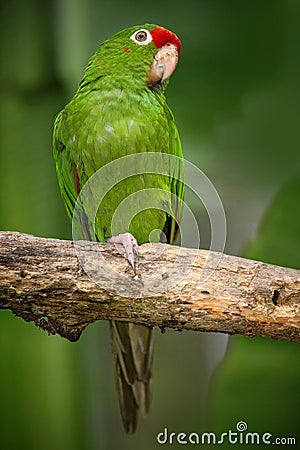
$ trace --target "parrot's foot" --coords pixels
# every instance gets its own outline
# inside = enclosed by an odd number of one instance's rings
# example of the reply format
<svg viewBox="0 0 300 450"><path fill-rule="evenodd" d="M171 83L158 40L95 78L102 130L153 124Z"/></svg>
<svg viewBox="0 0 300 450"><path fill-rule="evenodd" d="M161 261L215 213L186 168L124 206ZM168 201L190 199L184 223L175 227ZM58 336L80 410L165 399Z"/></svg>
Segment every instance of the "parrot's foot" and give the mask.
<svg viewBox="0 0 300 450"><path fill-rule="evenodd" d="M136 261L136 260L138 256L138 245L137 241L131 233L127 232L128 233L122 233L116 236L107 239L107 242L119 244L121 244L124 246L128 262L129 262L133 269L136 274L136 267L135 269Z"/></svg>

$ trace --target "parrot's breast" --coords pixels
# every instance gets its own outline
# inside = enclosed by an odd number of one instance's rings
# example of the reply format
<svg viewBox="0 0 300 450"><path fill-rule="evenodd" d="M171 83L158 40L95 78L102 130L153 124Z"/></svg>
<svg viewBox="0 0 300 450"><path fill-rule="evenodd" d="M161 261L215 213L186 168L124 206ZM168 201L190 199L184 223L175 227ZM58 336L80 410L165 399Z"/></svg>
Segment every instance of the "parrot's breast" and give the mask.
<svg viewBox="0 0 300 450"><path fill-rule="evenodd" d="M129 94L119 89L111 91L93 92L86 98L76 100L77 105L71 103L66 112L65 125L71 160L76 164L81 189L91 176L99 172L99 186L107 191L99 206L96 218L96 234L99 240L103 241L109 237L129 231L134 235L139 243L148 242L150 238L158 240L159 232L154 230L163 230L166 220L167 212L171 212L171 191L170 178L160 174L158 169L158 174L148 173L126 176L126 170L116 164L118 182L112 178L109 171L103 170L108 164L125 156L136 154L144 154L145 162L149 152L170 153L170 138L168 118L163 104L150 92L143 95Z"/></svg>

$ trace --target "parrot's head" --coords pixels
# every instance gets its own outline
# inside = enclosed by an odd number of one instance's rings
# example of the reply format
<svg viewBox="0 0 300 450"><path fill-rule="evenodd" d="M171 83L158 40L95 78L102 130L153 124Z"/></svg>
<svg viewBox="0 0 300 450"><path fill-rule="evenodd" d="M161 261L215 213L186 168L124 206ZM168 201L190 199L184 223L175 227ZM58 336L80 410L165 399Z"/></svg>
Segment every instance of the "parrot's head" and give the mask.
<svg viewBox="0 0 300 450"><path fill-rule="evenodd" d="M181 49L181 43L178 37L172 32L160 26L152 24L147 24L140 26L136 26L125 29L119 32L104 42L94 56L92 62L95 70L95 63L98 68L99 74L112 76L115 80L122 79L134 80L150 87L160 87L173 73L177 65L178 59Z"/></svg>

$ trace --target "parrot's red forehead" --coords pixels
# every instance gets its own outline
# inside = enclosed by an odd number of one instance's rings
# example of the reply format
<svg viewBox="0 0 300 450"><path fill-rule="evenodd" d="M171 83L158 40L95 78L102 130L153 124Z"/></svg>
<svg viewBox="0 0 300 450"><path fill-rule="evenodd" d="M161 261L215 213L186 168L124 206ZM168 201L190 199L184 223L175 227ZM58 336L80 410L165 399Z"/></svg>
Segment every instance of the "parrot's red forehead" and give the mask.
<svg viewBox="0 0 300 450"><path fill-rule="evenodd" d="M151 31L151 35L154 43L157 48L161 48L165 45L169 43L175 45L179 55L180 53L181 47L181 43L178 37L172 32L162 27L158 26Z"/></svg>

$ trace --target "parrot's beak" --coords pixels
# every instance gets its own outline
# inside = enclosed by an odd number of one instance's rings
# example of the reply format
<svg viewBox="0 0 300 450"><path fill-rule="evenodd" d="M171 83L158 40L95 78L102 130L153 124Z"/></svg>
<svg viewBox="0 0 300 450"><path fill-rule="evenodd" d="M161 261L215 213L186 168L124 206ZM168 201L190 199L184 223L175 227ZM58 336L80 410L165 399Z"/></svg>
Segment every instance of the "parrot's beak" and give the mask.
<svg viewBox="0 0 300 450"><path fill-rule="evenodd" d="M171 44L167 44L158 50L154 57L154 59L150 66L150 70L148 76L148 84L151 85L160 81L162 83L168 79L172 74L177 66L178 58L178 51L175 45Z"/></svg>

